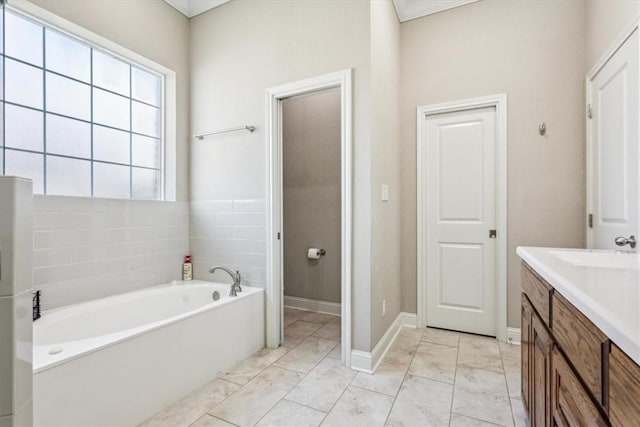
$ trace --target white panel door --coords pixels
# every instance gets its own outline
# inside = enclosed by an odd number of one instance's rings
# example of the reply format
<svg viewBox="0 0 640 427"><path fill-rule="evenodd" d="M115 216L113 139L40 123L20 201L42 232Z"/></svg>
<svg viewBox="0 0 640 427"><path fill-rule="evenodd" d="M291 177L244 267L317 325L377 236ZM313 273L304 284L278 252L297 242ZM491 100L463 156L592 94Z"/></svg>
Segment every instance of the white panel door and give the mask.
<svg viewBox="0 0 640 427"><path fill-rule="evenodd" d="M490 238L490 230L496 230L496 107L489 107L450 113L430 115L425 118L424 149L426 157L425 191L426 197L426 269L427 291L427 325L437 327L492 336L496 336L497 248L496 238Z"/></svg>
<svg viewBox="0 0 640 427"><path fill-rule="evenodd" d="M590 185L592 222L593 228L590 233L590 247L600 249L620 249L614 242L616 237L638 237L638 165L639 159L638 146L639 108L638 31L636 30L615 53L598 72L590 82L590 101L591 106L590 133L591 144L590 163L591 181Z"/></svg>

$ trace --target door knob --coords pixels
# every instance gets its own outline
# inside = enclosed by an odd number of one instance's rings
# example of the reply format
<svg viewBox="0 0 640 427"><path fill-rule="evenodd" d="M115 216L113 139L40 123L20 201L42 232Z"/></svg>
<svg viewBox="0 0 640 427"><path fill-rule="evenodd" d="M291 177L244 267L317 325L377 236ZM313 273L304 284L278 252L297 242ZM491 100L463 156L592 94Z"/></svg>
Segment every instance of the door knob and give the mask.
<svg viewBox="0 0 640 427"><path fill-rule="evenodd" d="M622 236L618 237L615 238L615 244L618 246L622 246L629 245L633 250L636 246L636 240L635 236L631 235L628 239Z"/></svg>

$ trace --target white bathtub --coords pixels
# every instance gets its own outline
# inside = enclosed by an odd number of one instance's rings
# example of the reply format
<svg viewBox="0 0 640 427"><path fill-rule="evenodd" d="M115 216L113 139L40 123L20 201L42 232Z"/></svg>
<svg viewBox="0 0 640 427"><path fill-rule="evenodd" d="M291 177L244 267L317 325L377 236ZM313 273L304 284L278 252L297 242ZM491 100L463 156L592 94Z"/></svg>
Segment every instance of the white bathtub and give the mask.
<svg viewBox="0 0 640 427"><path fill-rule="evenodd" d="M264 346L264 293L261 289L245 287L238 297L227 296L231 285L198 281L173 283L48 311L34 323L33 341L34 391L34 426L134 426L198 387L210 381L220 372ZM219 291L220 300L212 301L213 291Z"/></svg>

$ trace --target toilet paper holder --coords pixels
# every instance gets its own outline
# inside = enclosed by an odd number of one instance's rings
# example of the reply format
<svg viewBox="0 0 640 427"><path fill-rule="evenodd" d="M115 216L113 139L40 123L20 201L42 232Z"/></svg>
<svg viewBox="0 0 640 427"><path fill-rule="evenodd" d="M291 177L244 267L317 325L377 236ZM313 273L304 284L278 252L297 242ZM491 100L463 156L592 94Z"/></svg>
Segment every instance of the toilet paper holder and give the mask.
<svg viewBox="0 0 640 427"><path fill-rule="evenodd" d="M326 254L325 250L321 248L309 248L307 252L307 258L311 259L312 260L317 260L319 259Z"/></svg>

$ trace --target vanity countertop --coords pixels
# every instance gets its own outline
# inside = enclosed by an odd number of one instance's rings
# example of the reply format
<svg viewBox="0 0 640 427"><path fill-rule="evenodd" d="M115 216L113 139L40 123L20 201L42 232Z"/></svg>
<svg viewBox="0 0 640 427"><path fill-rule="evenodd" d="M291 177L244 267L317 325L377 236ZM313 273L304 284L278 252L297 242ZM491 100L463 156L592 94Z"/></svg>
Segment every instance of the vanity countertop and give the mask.
<svg viewBox="0 0 640 427"><path fill-rule="evenodd" d="M588 318L636 363L640 364L640 254L633 252L618 252L607 250L597 250L527 247L517 247L517 254L543 278Z"/></svg>

